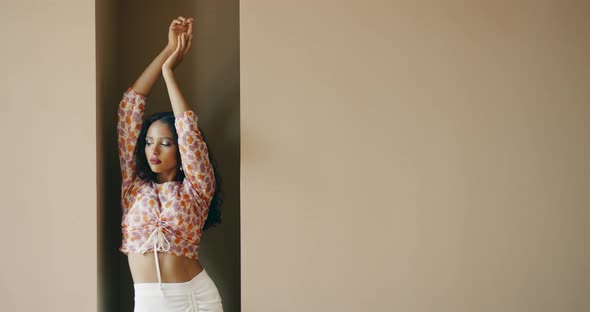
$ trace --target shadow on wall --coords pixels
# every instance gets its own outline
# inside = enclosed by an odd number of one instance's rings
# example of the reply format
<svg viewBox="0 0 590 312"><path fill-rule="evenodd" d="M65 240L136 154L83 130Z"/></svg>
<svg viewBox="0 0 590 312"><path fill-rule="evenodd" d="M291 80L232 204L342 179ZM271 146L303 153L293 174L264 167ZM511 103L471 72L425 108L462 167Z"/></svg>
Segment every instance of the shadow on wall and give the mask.
<svg viewBox="0 0 590 312"><path fill-rule="evenodd" d="M99 253L99 305L101 311L133 311L133 284L126 256L118 251L121 243L121 220L120 191L121 179L117 152L116 131L117 107L122 94L135 80L167 43L167 28L174 17L182 16L195 18L195 25L192 49L176 70L177 78L184 95L190 106L199 116L199 126L207 137L209 149L216 159L224 193L221 224L203 233L200 249L200 261L217 285L224 304L224 311L240 311L240 258L239 187L240 155L239 76L239 4L238 0L177 2L171 7L164 2L126 1L121 3L110 0L97 2L97 84L98 122L99 196L102 209L99 213L100 248ZM168 95L162 78L155 85L149 98L145 113L146 117L157 111L171 111Z"/></svg>

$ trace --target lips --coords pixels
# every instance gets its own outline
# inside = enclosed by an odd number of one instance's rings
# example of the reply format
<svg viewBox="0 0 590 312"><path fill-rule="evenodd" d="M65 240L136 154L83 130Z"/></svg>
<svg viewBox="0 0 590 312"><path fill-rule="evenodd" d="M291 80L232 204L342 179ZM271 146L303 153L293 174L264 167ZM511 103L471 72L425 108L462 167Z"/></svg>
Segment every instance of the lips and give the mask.
<svg viewBox="0 0 590 312"><path fill-rule="evenodd" d="M150 161L150 163L155 164L160 164L161 162L159 159L155 158L151 158Z"/></svg>

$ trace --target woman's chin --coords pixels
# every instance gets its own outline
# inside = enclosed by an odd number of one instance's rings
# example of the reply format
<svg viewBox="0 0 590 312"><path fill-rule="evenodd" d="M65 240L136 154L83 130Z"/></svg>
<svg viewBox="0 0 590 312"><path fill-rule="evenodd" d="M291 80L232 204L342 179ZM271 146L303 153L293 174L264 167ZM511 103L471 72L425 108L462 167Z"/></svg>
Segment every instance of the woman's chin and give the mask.
<svg viewBox="0 0 590 312"><path fill-rule="evenodd" d="M168 171L173 170L173 168L165 168L160 165L150 165L150 167L151 171L157 174L169 172Z"/></svg>

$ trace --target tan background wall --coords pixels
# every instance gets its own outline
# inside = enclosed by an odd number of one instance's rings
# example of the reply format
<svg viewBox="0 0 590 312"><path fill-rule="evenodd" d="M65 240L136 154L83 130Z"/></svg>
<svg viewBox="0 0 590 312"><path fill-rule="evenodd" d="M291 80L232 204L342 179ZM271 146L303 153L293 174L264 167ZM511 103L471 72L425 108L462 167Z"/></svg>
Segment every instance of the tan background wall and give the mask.
<svg viewBox="0 0 590 312"><path fill-rule="evenodd" d="M499 311L589 311L588 195L590 170L587 160L590 156L588 88L589 72L588 6L584 1L506 2L409 2L255 2L240 4L242 108L242 266L244 311L294 311L304 307L310 311ZM111 102L109 97L96 92L95 73L94 3L77 1L29 2L4 1L0 13L3 69L0 75L0 130L5 133L1 159L5 165L1 185L4 250L1 264L0 297L4 309L12 311L93 311L97 305L96 293L97 241L97 185L97 158L96 137L97 99Z"/></svg>
<svg viewBox="0 0 590 312"><path fill-rule="evenodd" d="M590 110L589 99L590 11L586 1L240 1L242 158L241 163L242 217L242 303L244 312L283 311L531 311L590 311L589 197L590 183Z"/></svg>
<svg viewBox="0 0 590 312"><path fill-rule="evenodd" d="M94 1L25 1L3 0L0 7L0 58L2 62L0 73L0 131L2 138L0 153L2 172L0 181L1 215L0 237L2 242L0 264L0 311L95 311L97 304L96 286L97 282L97 203L95 67L95 38Z"/></svg>
<svg viewBox="0 0 590 312"><path fill-rule="evenodd" d="M222 216L222 224L203 233L200 251L200 261L217 285L224 304L225 311L239 311L240 298L239 233L239 139L239 29L238 2L234 0L212 1L109 1L97 2L98 69L103 72L98 78L99 95L98 106L102 116L101 129L103 149L102 158L103 189L100 195L104 202L100 213L104 221L102 229L101 262L104 266L100 271L104 282L100 287L103 293L104 311L133 311L133 285L126 256L117 250L121 243L120 175L116 144L116 109L122 94L135 80L167 43L167 30L173 18L180 15L197 19L192 50L175 72L186 99L199 116L199 125L207 137L209 148L217 161L222 180L222 188L225 193ZM155 112L172 110L164 82L161 78L154 88L147 102L146 117Z"/></svg>

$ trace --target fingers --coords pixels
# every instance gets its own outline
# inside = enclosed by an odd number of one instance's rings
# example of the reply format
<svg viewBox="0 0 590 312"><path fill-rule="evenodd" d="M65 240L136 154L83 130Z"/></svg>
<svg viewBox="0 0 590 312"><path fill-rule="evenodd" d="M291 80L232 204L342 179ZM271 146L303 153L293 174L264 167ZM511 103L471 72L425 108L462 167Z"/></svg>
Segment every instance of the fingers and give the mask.
<svg viewBox="0 0 590 312"><path fill-rule="evenodd" d="M183 33L181 37L181 52L184 52L184 50L186 46L186 41L187 37L186 33Z"/></svg>
<svg viewBox="0 0 590 312"><path fill-rule="evenodd" d="M176 32L182 32L187 31L187 26L183 25L182 22L182 21L176 19L174 20L173 20L169 28L170 30L174 30Z"/></svg>
<svg viewBox="0 0 590 312"><path fill-rule="evenodd" d="M192 34L190 34L188 38L188 41L187 46L183 54L183 56L187 54L189 51L192 45Z"/></svg>
<svg viewBox="0 0 590 312"><path fill-rule="evenodd" d="M186 18L182 16L179 16L171 22L170 28L173 33L176 37L177 40L175 49L173 53L179 62L188 52L189 52L192 46L193 32L193 28L194 18Z"/></svg>
<svg viewBox="0 0 590 312"><path fill-rule="evenodd" d="M163 65L164 67L173 69L181 62L190 49L192 44L192 34L188 35L187 33L183 33L177 36L177 44L176 48Z"/></svg>
<svg viewBox="0 0 590 312"><path fill-rule="evenodd" d="M182 48L181 40L182 36L183 35L179 35L177 38L178 43L176 48L174 52L174 54L179 54Z"/></svg>
<svg viewBox="0 0 590 312"><path fill-rule="evenodd" d="M177 20L181 21L182 25L184 25L192 23L195 20L191 17L192 18L187 18L180 16L175 20Z"/></svg>
<svg viewBox="0 0 590 312"><path fill-rule="evenodd" d="M179 17L173 20L170 25L170 29L175 29L173 30L186 32L192 35L194 18L186 18L182 16L179 16Z"/></svg>
<svg viewBox="0 0 590 312"><path fill-rule="evenodd" d="M177 18L172 20L170 27L172 27L176 25L181 25L179 26L185 27L186 21L186 19L184 17L180 16Z"/></svg>
<svg viewBox="0 0 590 312"><path fill-rule="evenodd" d="M180 55L179 57L182 58L190 51L192 44L192 34L190 35L186 35L188 34L184 33L179 36L178 43L179 41L177 50Z"/></svg>
<svg viewBox="0 0 590 312"><path fill-rule="evenodd" d="M171 26L178 24L182 24L182 20L180 18L177 18L173 19L170 25Z"/></svg>

